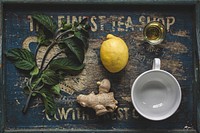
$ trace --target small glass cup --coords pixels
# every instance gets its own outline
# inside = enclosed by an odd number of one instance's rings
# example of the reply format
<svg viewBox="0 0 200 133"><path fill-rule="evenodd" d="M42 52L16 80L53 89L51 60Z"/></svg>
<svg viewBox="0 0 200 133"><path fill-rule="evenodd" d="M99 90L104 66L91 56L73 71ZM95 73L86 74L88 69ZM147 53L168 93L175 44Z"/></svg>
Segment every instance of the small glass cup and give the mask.
<svg viewBox="0 0 200 133"><path fill-rule="evenodd" d="M144 39L147 42L152 45L155 45L160 44L164 40L166 32L165 26L161 23L157 21L152 21L150 22L145 26L143 31Z"/></svg>

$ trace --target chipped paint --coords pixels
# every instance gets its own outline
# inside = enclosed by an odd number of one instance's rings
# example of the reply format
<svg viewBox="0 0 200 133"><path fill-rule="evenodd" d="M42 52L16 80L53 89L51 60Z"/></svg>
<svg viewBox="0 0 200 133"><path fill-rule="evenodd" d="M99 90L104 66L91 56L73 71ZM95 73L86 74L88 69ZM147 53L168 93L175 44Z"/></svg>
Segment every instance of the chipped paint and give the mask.
<svg viewBox="0 0 200 133"><path fill-rule="evenodd" d="M128 102L131 102L131 100L132 102L131 97L122 97L122 99Z"/></svg>
<svg viewBox="0 0 200 133"><path fill-rule="evenodd" d="M188 48L183 44L179 42L167 42L160 45L160 46L164 48L169 50L171 52L175 54L180 54L187 53L188 52Z"/></svg>
<svg viewBox="0 0 200 133"><path fill-rule="evenodd" d="M189 37L189 32L185 30L179 30L175 32L171 31L170 32L172 35L181 37L185 37L189 38L190 36Z"/></svg>
<svg viewBox="0 0 200 133"><path fill-rule="evenodd" d="M161 69L166 70L173 74L178 80L186 80L186 77L181 74L185 72L186 71L184 71L182 62L177 60L170 60L162 59L161 62L162 62L161 65Z"/></svg>

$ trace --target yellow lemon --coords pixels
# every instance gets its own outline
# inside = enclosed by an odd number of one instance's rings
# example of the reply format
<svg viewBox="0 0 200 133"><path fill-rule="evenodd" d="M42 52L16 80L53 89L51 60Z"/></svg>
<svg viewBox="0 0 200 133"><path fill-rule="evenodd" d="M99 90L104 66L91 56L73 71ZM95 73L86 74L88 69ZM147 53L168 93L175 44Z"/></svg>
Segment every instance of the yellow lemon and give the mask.
<svg viewBox="0 0 200 133"><path fill-rule="evenodd" d="M126 65L128 61L128 56L129 56L128 52L128 48L126 44L122 39L111 34L109 34L106 36L106 40L101 44L100 51L100 56L102 63L106 69L110 72L115 73L121 71Z"/></svg>

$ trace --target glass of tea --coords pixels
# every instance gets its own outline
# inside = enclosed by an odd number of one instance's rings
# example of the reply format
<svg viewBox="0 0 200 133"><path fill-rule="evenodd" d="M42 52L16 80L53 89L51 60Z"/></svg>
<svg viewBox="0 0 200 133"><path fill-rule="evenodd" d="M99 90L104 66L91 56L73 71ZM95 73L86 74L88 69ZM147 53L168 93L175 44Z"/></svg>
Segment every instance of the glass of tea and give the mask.
<svg viewBox="0 0 200 133"><path fill-rule="evenodd" d="M163 24L157 21L152 21L150 22L145 26L143 31L144 39L147 42L152 45L156 45L161 43L164 40L166 32L165 28Z"/></svg>

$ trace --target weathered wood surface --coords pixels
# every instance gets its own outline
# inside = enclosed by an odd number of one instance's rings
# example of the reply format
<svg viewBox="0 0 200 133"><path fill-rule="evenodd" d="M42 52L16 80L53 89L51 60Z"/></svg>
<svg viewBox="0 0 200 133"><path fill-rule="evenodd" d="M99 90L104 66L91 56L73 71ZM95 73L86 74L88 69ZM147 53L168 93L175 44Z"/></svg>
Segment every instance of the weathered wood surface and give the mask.
<svg viewBox="0 0 200 133"><path fill-rule="evenodd" d="M199 78L200 80L199 74L197 74L196 77L196 87L198 88L197 91L196 97L197 105L197 126L199 132L200 130L200 96L199 98L200 94L200 89ZM199 2L196 6L196 30L197 44L197 48L199 52L200 50L200 4ZM199 63L197 71L198 69L199 70L200 63L200 54L198 51L198 57L196 61L197 62ZM198 73L200 72L198 70Z"/></svg>
<svg viewBox="0 0 200 133"><path fill-rule="evenodd" d="M90 42L85 61L86 66L80 75L76 76L67 77L65 81L60 84L63 90L62 97L57 99L58 104L58 108L55 120L51 119L44 115L42 105L40 99L36 99L32 102L30 111L25 115L20 112L25 102L26 95L23 92L22 87L26 78L17 71L11 63L4 58L3 63L4 76L3 77L5 93L5 123L5 130L10 131L14 130L19 131L25 129L45 130L43 129L61 130L66 129L70 131L74 130L77 131L84 130L116 131L147 130L174 130L189 131L193 132L197 128L196 107L196 103L194 100L194 95L195 89L193 85L195 67L194 60L196 44L193 6L159 6L140 7L134 6L113 6L109 5L101 7L97 5L89 6L71 6L53 7L46 9L42 9L39 7L31 8L31 6L24 6L19 8L18 6L4 6L3 31L3 50L5 51L11 48L20 47L24 47L34 49L35 35L35 28L31 22L30 15L35 11L40 11L52 16L58 21L65 19L70 22L81 19L85 16L89 16L92 29L90 33ZM130 100L130 95L131 85L138 75L147 70L151 69L152 65L152 59L158 56L162 62L161 68L173 74L178 80L181 86L183 95L181 104L177 112L171 117L163 121L155 122L147 120L139 115L135 110ZM111 91L115 92L115 97L119 102L119 108L112 114L108 114L101 117L96 117L94 111L79 106L76 101L76 96L81 93L87 94L93 91L97 92L97 87L96 82L106 77L111 80L112 86ZM101 43L109 32L124 39L128 46L130 55L128 64L124 70L116 74L112 74L106 71L102 65L99 58L99 50ZM166 36L166 40L160 45L156 47L152 47L143 41L142 32L143 28L148 20L156 20L160 19L165 25L168 31Z"/></svg>
<svg viewBox="0 0 200 133"><path fill-rule="evenodd" d="M83 4L87 3L85 4L135 4L148 5L146 4L155 5L173 5L178 4L182 5L189 4L195 4L200 1L198 0L158 0L154 1L150 0L55 0L39 0L41 1L31 0L0 0L4 3L28 3L32 4L37 3L35 4L41 3L48 4L52 3L51 4Z"/></svg>

